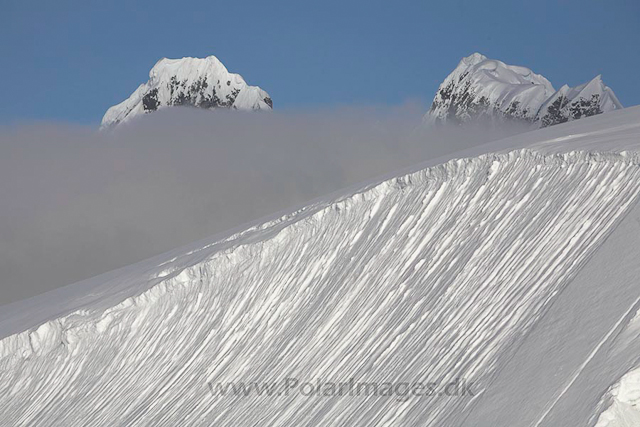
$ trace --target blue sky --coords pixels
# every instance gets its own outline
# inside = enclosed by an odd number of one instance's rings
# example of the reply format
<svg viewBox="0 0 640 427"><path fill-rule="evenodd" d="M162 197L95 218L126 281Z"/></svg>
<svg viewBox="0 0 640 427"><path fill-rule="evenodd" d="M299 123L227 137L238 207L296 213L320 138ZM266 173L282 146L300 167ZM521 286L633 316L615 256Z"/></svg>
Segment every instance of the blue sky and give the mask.
<svg viewBox="0 0 640 427"><path fill-rule="evenodd" d="M463 0L421 1L333 1L211 1L179 2L158 0L150 2L112 0L108 2L4 0L0 17L0 75L3 81L0 103L0 123L50 120L96 125L108 107L123 100L148 77L148 71L159 58L216 55L230 71L241 73L250 84L259 85L270 93L277 109L325 108L337 105L400 104L407 100L418 100L427 107L440 83L462 57L476 51L508 63L527 66L549 78L556 88L565 83L576 86L600 73L625 106L640 104L638 73L640 69L640 3L636 0L477 1Z"/></svg>

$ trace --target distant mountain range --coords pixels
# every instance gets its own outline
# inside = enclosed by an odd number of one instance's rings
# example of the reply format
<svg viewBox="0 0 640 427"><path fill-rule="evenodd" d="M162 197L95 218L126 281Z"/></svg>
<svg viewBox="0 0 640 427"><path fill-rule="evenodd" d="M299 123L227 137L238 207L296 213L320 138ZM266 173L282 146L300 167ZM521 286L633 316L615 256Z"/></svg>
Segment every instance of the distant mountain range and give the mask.
<svg viewBox="0 0 640 427"><path fill-rule="evenodd" d="M137 116L170 106L180 106L185 105L208 109L223 108L242 110L270 110L273 106L271 98L268 93L256 86L249 86L239 74L230 73L222 63L214 56L204 58L160 59L150 71L148 81L138 87L128 99L108 109L102 120L101 128L107 128L127 121Z"/></svg>
<svg viewBox="0 0 640 427"><path fill-rule="evenodd" d="M431 106L424 118L425 125L454 124L482 121L498 124L513 120L530 124L534 127L544 127L623 108L612 90L604 84L600 75L585 84L574 87L564 85L556 91L549 80L525 67L509 65L476 53L463 59L439 87ZM160 59L150 71L148 81L138 87L128 99L108 109L102 120L101 128L108 128L127 121L134 117L170 106L191 106L208 109L222 108L242 110L271 110L274 106L268 93L256 86L249 86L239 74L230 73L214 55L204 58Z"/></svg>
<svg viewBox="0 0 640 427"><path fill-rule="evenodd" d="M427 124L449 123L460 124L474 121L485 120L492 122L502 122L506 120L526 121L536 127L544 127L623 108L612 90L603 83L601 77L597 76L589 82L572 88L566 85L556 91L547 79L525 67L508 65L500 61L490 59L478 52L460 60L458 65L439 87L430 109L424 118Z"/></svg>

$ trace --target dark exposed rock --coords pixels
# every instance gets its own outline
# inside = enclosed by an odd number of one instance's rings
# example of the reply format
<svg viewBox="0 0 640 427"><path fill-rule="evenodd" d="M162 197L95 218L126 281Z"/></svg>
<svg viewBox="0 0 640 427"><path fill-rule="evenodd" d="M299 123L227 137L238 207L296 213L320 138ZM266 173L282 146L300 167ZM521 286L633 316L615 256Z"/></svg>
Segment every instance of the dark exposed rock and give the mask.
<svg viewBox="0 0 640 427"><path fill-rule="evenodd" d="M150 91L144 95L143 100L143 107L146 112L156 111L160 105L160 103L157 98L158 92L157 88Z"/></svg>
<svg viewBox="0 0 640 427"><path fill-rule="evenodd" d="M566 122L570 119L568 117L565 113L568 100L565 96L560 96L548 107L547 114L540 118L541 126L544 127Z"/></svg>

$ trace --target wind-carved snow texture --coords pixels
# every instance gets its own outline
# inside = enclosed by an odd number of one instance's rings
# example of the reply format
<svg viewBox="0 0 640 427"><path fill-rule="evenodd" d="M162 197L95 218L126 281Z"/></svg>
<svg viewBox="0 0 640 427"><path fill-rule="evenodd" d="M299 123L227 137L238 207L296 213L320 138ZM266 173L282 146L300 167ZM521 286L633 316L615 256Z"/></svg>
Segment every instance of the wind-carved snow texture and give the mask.
<svg viewBox="0 0 640 427"><path fill-rule="evenodd" d="M222 108L249 110L272 109L273 105L271 98L265 91L256 86L249 86L239 74L229 73L223 64L214 56L204 58L160 59L149 72L149 81L143 84L126 100L108 109L102 120L101 128L107 128L129 120L141 114L149 113L168 106L190 106L207 109Z"/></svg>
<svg viewBox="0 0 640 427"><path fill-rule="evenodd" d="M609 407L604 412L600 414L596 427L634 427L640 425L640 388L640 369L636 369L626 375L617 383L611 389L608 396L612 401Z"/></svg>
<svg viewBox="0 0 640 427"><path fill-rule="evenodd" d="M558 295L637 199L640 185L640 169L637 155L584 153L550 154L526 150L452 161L389 180L333 202L315 205L231 237L222 249L216 243L161 264L153 274L140 274L139 281L158 284L108 310L88 307L0 341L0 413L5 426L174 426L178 425L229 426L267 425L282 426L458 426L474 424L466 418L497 373ZM307 397L297 393L278 396L214 396L207 383L283 381L286 377L305 381L444 382L459 378L472 383L475 396L410 397L406 402L384 396Z"/></svg>
<svg viewBox="0 0 640 427"><path fill-rule="evenodd" d="M425 118L425 122L431 125L444 122L458 124L480 120L487 120L491 122L517 121L532 124L536 127L545 127L622 108L613 91L604 84L599 75L589 82L574 88L565 85L557 92L547 79L525 67L508 65L500 61L489 59L477 52L462 59L456 68L439 87L430 109Z"/></svg>
<svg viewBox="0 0 640 427"><path fill-rule="evenodd" d="M603 397L598 408L605 408L599 415L595 427L635 427L640 425L640 365L629 371L617 382L613 385ZM640 311L638 311L633 318L626 326L624 330L620 335L623 341L636 341L640 339Z"/></svg>

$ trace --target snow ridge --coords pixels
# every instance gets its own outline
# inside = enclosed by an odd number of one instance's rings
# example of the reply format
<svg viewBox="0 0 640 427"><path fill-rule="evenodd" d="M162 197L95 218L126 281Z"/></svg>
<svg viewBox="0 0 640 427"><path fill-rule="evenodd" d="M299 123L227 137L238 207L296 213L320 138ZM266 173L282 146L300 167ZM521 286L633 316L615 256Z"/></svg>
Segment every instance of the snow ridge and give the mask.
<svg viewBox="0 0 640 427"><path fill-rule="evenodd" d="M270 96L263 90L256 86L249 86L239 74L229 73L225 66L214 56L204 58L160 59L150 71L148 82L140 85L128 99L108 109L102 120L101 128L107 128L127 121L139 115L152 112L165 107L187 105L206 109L219 108L226 108L242 110L271 110L273 105Z"/></svg>
<svg viewBox="0 0 640 427"><path fill-rule="evenodd" d="M58 425L403 425L462 426L474 403L523 338L638 197L640 189L640 159L637 154L573 152L551 155L526 149L457 160L391 179L352 195L236 235L234 244L222 250L204 248L193 265L172 268L173 259L159 266L156 273L139 277L157 285L104 311L88 308L0 340L0 410L6 423L13 426ZM474 384L476 397L395 400L384 396L327 398L299 396L212 396L206 383L233 381L276 381L292 377L307 381L346 381L352 378L368 382L441 381L463 378Z"/></svg>
<svg viewBox="0 0 640 427"><path fill-rule="evenodd" d="M548 80L525 67L508 65L500 61L490 59L478 52L462 59L455 69L439 87L430 109L425 118L426 124L449 123L460 124L472 121L485 120L492 122L502 122L506 120L514 120L532 124L536 127L545 127L622 108L613 91L603 83L599 75L591 81L571 89L566 84L557 92Z"/></svg>

